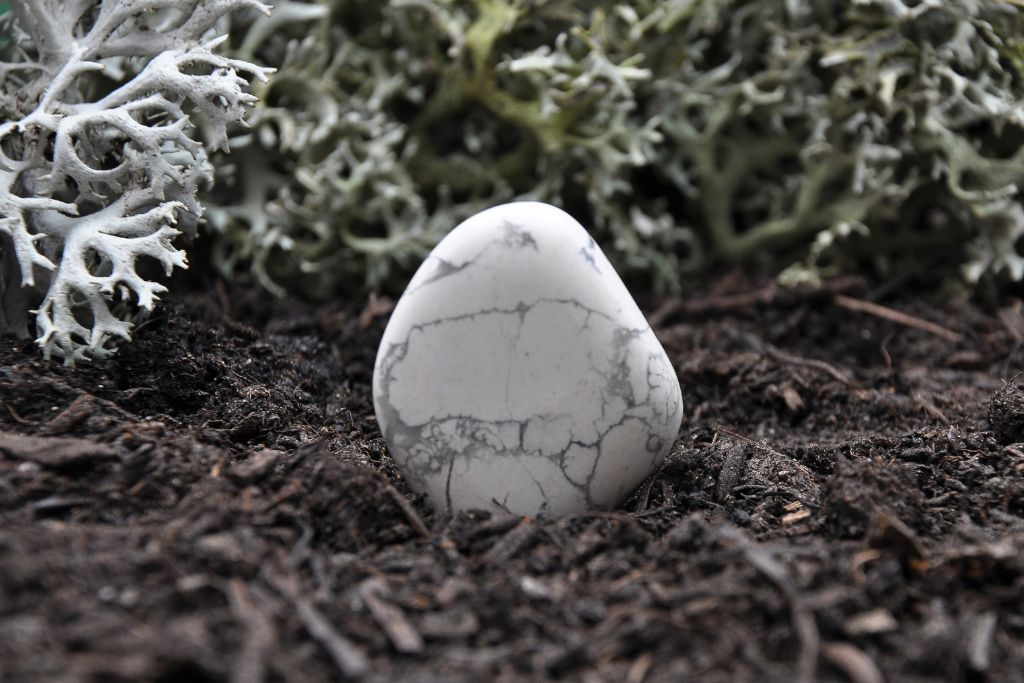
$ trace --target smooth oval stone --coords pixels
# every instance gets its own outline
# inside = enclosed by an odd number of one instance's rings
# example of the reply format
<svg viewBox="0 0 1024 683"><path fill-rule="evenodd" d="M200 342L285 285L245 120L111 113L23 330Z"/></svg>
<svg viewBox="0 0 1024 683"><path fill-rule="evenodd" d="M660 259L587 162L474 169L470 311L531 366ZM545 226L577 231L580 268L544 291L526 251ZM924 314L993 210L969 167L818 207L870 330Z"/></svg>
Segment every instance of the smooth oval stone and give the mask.
<svg viewBox="0 0 1024 683"><path fill-rule="evenodd" d="M414 490L425 493L437 508L453 511L473 508L527 515L557 515L616 506L659 466L678 433L682 415L681 389L667 355L612 266L584 228L561 209L537 202L517 202L485 210L460 224L436 246L414 276L390 318L376 360L373 382L376 416L392 456Z"/></svg>

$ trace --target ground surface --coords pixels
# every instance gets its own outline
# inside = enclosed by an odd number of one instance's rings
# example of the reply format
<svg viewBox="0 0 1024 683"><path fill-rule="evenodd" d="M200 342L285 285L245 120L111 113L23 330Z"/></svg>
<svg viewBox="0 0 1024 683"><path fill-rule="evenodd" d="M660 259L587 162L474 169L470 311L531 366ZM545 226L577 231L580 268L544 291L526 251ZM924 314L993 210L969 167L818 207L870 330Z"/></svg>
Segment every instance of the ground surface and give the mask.
<svg viewBox="0 0 1024 683"><path fill-rule="evenodd" d="M29 344L0 345L0 681L321 681L342 679L424 681L854 681L1024 681L1024 390L1003 383L1023 367L1024 316L1018 302L984 310L970 303L885 294L855 281L833 282L823 291L783 291L728 279L698 296L646 306L682 380L687 411L680 437L664 468L618 511L550 520L436 516L408 491L386 456L371 410L370 373L387 306L358 304L317 310L245 290L174 298L114 360L72 370L43 364ZM881 303L912 317L898 320L889 310L864 310L863 301Z"/></svg>

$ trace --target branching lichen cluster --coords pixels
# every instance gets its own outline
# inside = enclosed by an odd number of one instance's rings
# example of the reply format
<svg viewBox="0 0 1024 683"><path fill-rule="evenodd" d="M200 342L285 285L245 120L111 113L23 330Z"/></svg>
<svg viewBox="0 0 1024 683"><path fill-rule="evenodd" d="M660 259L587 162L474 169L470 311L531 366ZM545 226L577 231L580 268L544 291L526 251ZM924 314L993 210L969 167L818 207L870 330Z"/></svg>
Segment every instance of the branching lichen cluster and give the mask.
<svg viewBox="0 0 1024 683"><path fill-rule="evenodd" d="M4 38L0 50L0 332L28 336L33 326L44 356L59 355L67 362L106 355L117 338L128 339L135 311L149 312L165 286L153 281L145 260L167 272L186 265L185 254L172 244L180 229L191 229L202 212L196 197L201 186L213 179L207 149L226 148L228 126L239 124L255 97L247 92L249 79L265 79L268 70L213 52L220 39L211 29L224 15L239 9L269 10L256 0L14 0L0 20ZM203 125L203 135L196 134L196 122Z"/></svg>
<svg viewBox="0 0 1024 683"><path fill-rule="evenodd" d="M1019 189L1024 178L1024 9L1014 0L636 0L632 2L542 0L324 0L315 4L282 2L271 18L238 17L235 56L280 67L253 116L254 131L236 141L230 181L216 189L210 218L220 232L218 264L229 274L248 267L265 285L320 296L365 285L378 288L407 271L444 232L480 208L515 198L541 199L565 207L597 232L619 266L662 291L676 287L681 273L725 262L762 262L777 268L811 253L806 270L821 269L839 240L857 240L874 261L927 265L936 259L958 261L970 279L1002 271L1019 280L1024 264L1014 244L1024 231Z"/></svg>
<svg viewBox="0 0 1024 683"><path fill-rule="evenodd" d="M958 265L969 282L991 274L1024 280L1024 208L1024 4L1019 0L389 0L281 0L273 11L253 0L4 0L0 5L0 333L35 331L44 354L74 359L104 355L116 338L127 338L135 312L149 310L165 287L153 281L145 261L169 271L186 263L173 238L194 226L207 205L216 265L228 276L249 273L271 290L320 298L364 288L397 289L433 244L462 219L486 207L518 198L546 201L563 207L592 229L624 274L660 292L678 288L681 274L729 263L761 263L794 280L815 278L853 258L897 269ZM256 98L248 130L238 125Z"/></svg>

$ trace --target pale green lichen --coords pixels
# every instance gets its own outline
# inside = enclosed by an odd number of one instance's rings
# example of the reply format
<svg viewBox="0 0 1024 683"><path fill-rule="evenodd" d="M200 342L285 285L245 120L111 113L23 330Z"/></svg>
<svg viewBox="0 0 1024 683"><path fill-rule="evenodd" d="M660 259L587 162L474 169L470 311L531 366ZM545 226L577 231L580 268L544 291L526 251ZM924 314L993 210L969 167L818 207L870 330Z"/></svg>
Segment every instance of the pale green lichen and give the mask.
<svg viewBox="0 0 1024 683"><path fill-rule="evenodd" d="M820 0L809 4L782 0L640 0L636 2L543 0L326 0L317 4L285 2L274 18L239 17L231 33L241 36L236 55L281 67L253 118L254 130L235 142L234 172L212 199L220 266L230 274L249 267L266 285L321 297L365 285L376 288L409 271L444 232L478 209L514 198L543 200L565 207L595 231L619 266L662 291L677 288L680 273L723 263L762 263L775 268L803 259L810 272L853 258L908 267L957 262L971 281L989 272L1024 278L1016 243L1024 232L1020 188L1024 178L1024 9L1007 0Z"/></svg>

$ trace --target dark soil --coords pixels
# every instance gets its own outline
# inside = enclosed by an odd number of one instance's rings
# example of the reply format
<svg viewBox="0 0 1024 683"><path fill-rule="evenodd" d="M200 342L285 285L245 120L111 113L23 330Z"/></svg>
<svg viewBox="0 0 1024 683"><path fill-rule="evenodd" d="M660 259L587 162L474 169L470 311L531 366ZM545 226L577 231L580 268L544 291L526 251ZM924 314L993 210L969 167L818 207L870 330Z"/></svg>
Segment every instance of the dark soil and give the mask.
<svg viewBox="0 0 1024 683"><path fill-rule="evenodd" d="M933 301L920 293L885 296L855 281L833 282L820 291L785 291L727 280L698 296L647 307L683 383L687 411L679 439L665 465L620 510L550 520L469 514L443 518L410 493L387 456L371 410L370 375L387 308L377 303L314 308L245 290L172 299L113 360L71 369L43 364L32 345L4 340L0 349L0 681L538 681L554 679L619 682L734 681L1023 681L1024 662L1024 389L1014 378L1023 367L1024 318L1019 300L988 311L963 300ZM910 318L861 307L864 301L880 303Z"/></svg>

